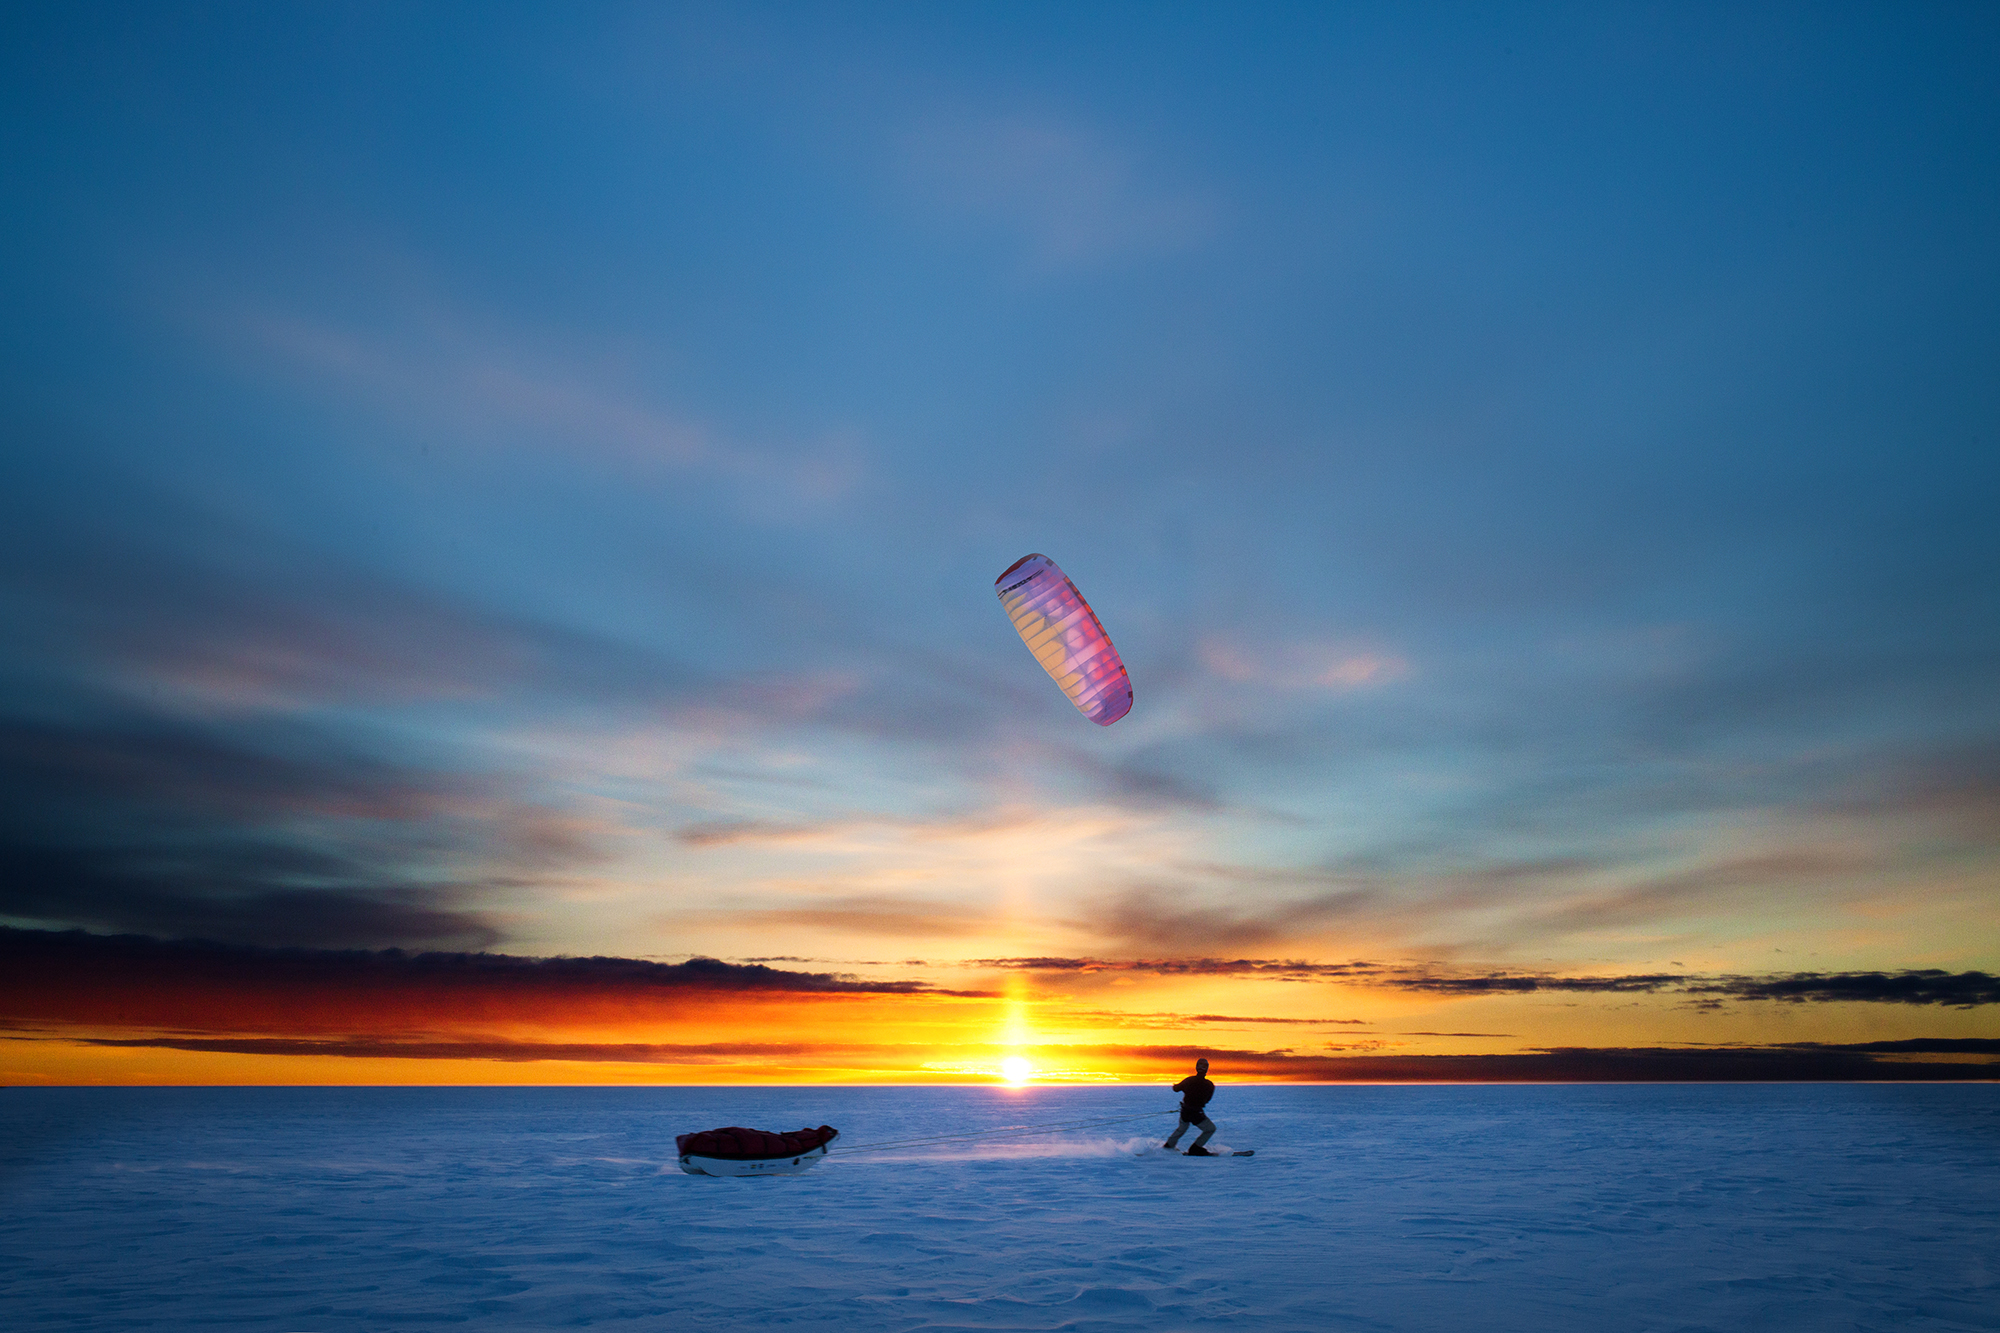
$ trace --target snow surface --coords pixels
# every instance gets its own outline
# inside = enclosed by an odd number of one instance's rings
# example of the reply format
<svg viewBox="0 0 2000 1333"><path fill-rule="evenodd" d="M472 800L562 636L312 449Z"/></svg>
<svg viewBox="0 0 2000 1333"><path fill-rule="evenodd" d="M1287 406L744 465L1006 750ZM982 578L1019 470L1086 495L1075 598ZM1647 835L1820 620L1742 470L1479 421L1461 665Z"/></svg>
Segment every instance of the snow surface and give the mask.
<svg viewBox="0 0 2000 1333"><path fill-rule="evenodd" d="M1018 1123L1132 1114L1172 1105L1165 1089L0 1089L0 1326L352 1331L450 1322L503 1330L609 1324L640 1329L1331 1330L2000 1329L2000 1086L1843 1085L1474 1087L1241 1087L1224 1074L1213 1108L1220 1146L1256 1147L1255 1158L1184 1159L1157 1149L1172 1117L1029 1142L838 1156L798 1178L739 1180L684 1176L671 1159L673 1134L735 1122L784 1131L824 1121L842 1128L844 1145Z"/></svg>

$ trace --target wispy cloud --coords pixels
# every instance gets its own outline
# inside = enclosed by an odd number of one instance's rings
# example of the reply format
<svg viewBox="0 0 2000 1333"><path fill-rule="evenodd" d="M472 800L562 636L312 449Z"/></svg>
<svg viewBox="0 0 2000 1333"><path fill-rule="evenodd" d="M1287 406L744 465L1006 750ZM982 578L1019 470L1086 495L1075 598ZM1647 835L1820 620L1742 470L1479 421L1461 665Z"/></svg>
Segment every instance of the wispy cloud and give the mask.
<svg viewBox="0 0 2000 1333"><path fill-rule="evenodd" d="M991 934L998 921L993 911L951 902L882 894L849 894L817 899L809 903L781 907L728 909L700 914L734 924L760 928L783 927L807 927L845 934L897 939L912 938L947 939Z"/></svg>
<svg viewBox="0 0 2000 1333"><path fill-rule="evenodd" d="M1213 906L1188 902L1186 894L1167 887L1132 888L1094 907L1089 915L1070 921L1075 930L1132 950L1177 952L1202 947L1265 947L1307 935L1372 901L1372 895L1362 890L1339 890L1292 902Z"/></svg>
<svg viewBox="0 0 2000 1333"><path fill-rule="evenodd" d="M250 310L239 315L239 328L253 344L347 392L363 394L381 406L416 412L483 439L536 438L550 446L569 440L626 464L679 468L715 465L718 453L707 430L659 411L629 392L613 392L581 373L508 345L464 318L429 303L412 309L400 326L363 330L300 314Z"/></svg>
<svg viewBox="0 0 2000 1333"><path fill-rule="evenodd" d="M1656 875L1613 888L1572 892L1538 910L1530 909L1535 919L1550 930L1589 930L1608 926L1663 923L1732 904L1748 891L1768 892L1851 880L1869 871L1887 868L1883 855L1873 848L1828 846L1823 844L1719 856L1687 869Z"/></svg>
<svg viewBox="0 0 2000 1333"><path fill-rule="evenodd" d="M1990 846L2000 843L2000 737L1977 742L1948 744L1928 753L1884 756L1881 775L1869 781L1848 780L1822 803L1831 814L1869 818L1912 819L1942 828L1959 845Z"/></svg>
<svg viewBox="0 0 2000 1333"><path fill-rule="evenodd" d="M980 815L946 814L927 819L855 816L808 823L782 823L761 820L725 821L687 825L674 833L677 840L694 847L805 843L813 842L851 845L858 836L881 835L925 841L945 841L959 838L1010 834L1038 823L1037 813L1020 809L1002 809Z"/></svg>
<svg viewBox="0 0 2000 1333"><path fill-rule="evenodd" d="M1201 640L1199 658L1211 673L1227 681L1289 691L1319 691L1342 693L1388 684L1410 674L1410 662L1394 653L1335 644L1265 643L1213 636Z"/></svg>
<svg viewBox="0 0 2000 1333"><path fill-rule="evenodd" d="M140 517L106 523L83 495L69 496L71 513L52 505L38 511L0 501L0 590L10 595L18 629L17 664L55 670L77 695L84 682L210 714L223 710L276 713L444 702L493 702L531 692L653 702L706 680L686 665L633 643L445 594L414 580L384 576L358 558L333 557L275 526L250 522L178 494L138 487L110 498Z"/></svg>
<svg viewBox="0 0 2000 1333"><path fill-rule="evenodd" d="M834 427L817 438L774 445L734 437L671 406L639 367L673 362L662 349L598 345L580 356L576 331L527 331L474 315L420 286L361 274L356 281L381 287L368 321L250 302L208 325L232 355L277 364L330 398L445 442L476 451L511 450L581 463L600 471L637 478L706 478L731 484L738 510L747 517L787 516L845 498L862 482L867 465L854 432Z"/></svg>
<svg viewBox="0 0 2000 1333"><path fill-rule="evenodd" d="M1049 114L1015 113L936 119L902 137L902 170L906 180L933 206L977 223L1004 227L1020 237L1030 270L1043 271L1173 254L1202 243L1217 231L1222 214L1214 198L1183 185L1171 184L1139 154L1084 124Z"/></svg>
<svg viewBox="0 0 2000 1333"><path fill-rule="evenodd" d="M1409 1036L1497 1039L1508 1039L1515 1038L1516 1034L1504 1033L1416 1031L1403 1031L1395 1035Z"/></svg>
<svg viewBox="0 0 2000 1333"><path fill-rule="evenodd" d="M1295 960L1259 959L1179 958L1120 960L1085 957L1036 957L990 958L967 960L963 965L970 968L1058 973L1131 972L1162 976L1274 977L1309 979L1347 979L1372 977L1385 969L1373 963L1320 963Z"/></svg>
<svg viewBox="0 0 2000 1333"><path fill-rule="evenodd" d="M1089 1027L1131 1028L1170 1031L1206 1026L1235 1027L1257 1026L1346 1027L1369 1027L1368 1020L1344 1018L1310 1018L1270 1016L1210 1014L1187 1014L1168 1012L1141 1012L1065 1008L1060 1013L1064 1022Z"/></svg>
<svg viewBox="0 0 2000 1333"><path fill-rule="evenodd" d="M1981 971L1949 973L1934 969L1911 969L1882 973L1790 973L1758 977L1667 973L1580 975L1514 972L1443 971L1408 965L1363 962L1331 963L1277 959L1176 958L1123 960L1082 957L1024 957L969 960L963 966L1055 974L1119 972L1168 977L1202 976L1339 982L1404 992L1471 997L1535 994L1680 994L1754 1001L1898 1003L1968 1008L2000 1003L2000 979Z"/></svg>

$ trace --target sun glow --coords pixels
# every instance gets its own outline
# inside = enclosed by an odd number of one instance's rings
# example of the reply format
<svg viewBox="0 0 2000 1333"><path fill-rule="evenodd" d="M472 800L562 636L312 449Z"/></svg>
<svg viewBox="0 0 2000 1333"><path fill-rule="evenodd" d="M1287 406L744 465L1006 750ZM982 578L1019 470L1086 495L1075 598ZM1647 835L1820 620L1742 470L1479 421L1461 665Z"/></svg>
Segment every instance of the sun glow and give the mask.
<svg viewBox="0 0 2000 1333"><path fill-rule="evenodd" d="M1027 1081L1033 1072L1033 1066L1026 1058L1014 1056L1001 1061L1001 1072L1006 1081L1012 1085L1021 1085Z"/></svg>

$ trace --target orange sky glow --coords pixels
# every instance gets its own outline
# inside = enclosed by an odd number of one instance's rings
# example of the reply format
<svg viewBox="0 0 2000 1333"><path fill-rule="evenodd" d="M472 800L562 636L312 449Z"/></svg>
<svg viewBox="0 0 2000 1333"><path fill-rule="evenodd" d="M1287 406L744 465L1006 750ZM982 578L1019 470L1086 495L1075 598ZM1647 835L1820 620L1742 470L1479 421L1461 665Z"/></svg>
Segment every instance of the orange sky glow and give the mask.
<svg viewBox="0 0 2000 1333"><path fill-rule="evenodd" d="M1214 1060L1217 1076L1243 1081L1465 1080L1606 1077L1603 1059L1686 1059L1784 1048L1796 1053L1887 1042L1869 1060L1953 1064L1965 1076L1983 1077L1995 1053L1974 1007L1942 1002L1989 982L1981 973L1933 980L1908 1003L1840 999L1836 987L1867 979L1818 980L1820 999L1774 1002L1745 979L1429 975L1387 969L1324 980L1304 971L1257 973L1255 962L1209 963L1214 975L1188 975L1186 961L1147 966L1022 959L1033 965L931 970L940 981L884 980L729 963L273 950L11 931L13 942L39 935L0 981L8 1028L0 1037L0 1079L12 1084L537 1083L541 1084L950 1083L1005 1081L1008 1060L1024 1060L1032 1082L1172 1082L1200 1055ZM1919 1037L1942 1049L1903 1049Z"/></svg>

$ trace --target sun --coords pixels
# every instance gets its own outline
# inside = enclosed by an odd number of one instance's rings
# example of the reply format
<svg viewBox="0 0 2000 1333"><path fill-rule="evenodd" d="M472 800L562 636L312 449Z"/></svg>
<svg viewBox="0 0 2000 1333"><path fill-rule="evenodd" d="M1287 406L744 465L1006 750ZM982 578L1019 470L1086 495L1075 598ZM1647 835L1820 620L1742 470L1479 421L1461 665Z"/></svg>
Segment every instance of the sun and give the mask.
<svg viewBox="0 0 2000 1333"><path fill-rule="evenodd" d="M1026 1083L1033 1070L1031 1063L1023 1057L1013 1056L1002 1061L1001 1066L1002 1075L1008 1083L1016 1085Z"/></svg>

